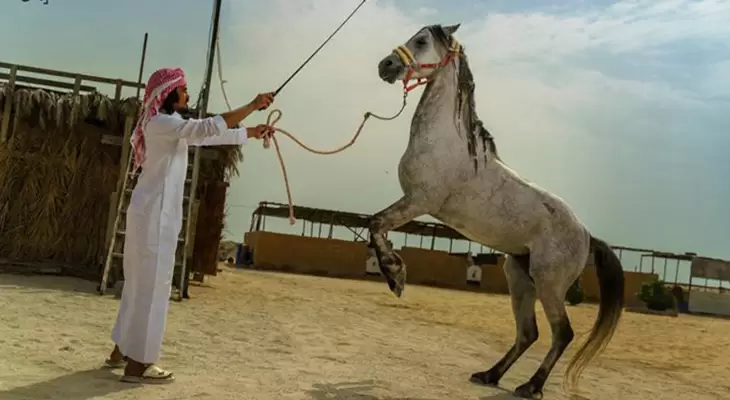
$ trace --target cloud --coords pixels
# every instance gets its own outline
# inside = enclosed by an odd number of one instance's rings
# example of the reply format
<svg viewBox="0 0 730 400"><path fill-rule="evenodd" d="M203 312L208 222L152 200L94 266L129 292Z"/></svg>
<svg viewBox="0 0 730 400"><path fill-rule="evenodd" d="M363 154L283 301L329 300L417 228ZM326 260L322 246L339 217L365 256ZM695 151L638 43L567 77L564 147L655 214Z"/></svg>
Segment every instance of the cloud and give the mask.
<svg viewBox="0 0 730 400"><path fill-rule="evenodd" d="M615 182L634 178L637 167L650 172L645 183L654 187L631 187L625 196L653 201L681 201L685 196L655 174L676 174L685 154L677 154L679 140L687 140L688 118L693 118L694 135L711 134L730 122L722 107L727 105L730 53L722 43L730 34L730 1L669 0L660 2L635 0L558 12L533 11L491 12L475 17L472 8L464 7L459 39L466 47L477 85L477 107L481 117L495 136L504 159L524 175L569 200L589 223L602 224L613 217L598 212L594 190L590 187L609 165ZM380 59L445 10L420 7L413 12L399 8L399 1L370 1L281 93L276 103L285 113L279 125L315 148L332 148L347 142L367 110L387 114L398 110L401 89L378 80L376 66ZM231 5L231 23L223 32L222 40L229 96L235 104L247 101L255 92L274 89L326 38L359 1L351 0L267 1L254 6L241 0ZM408 141L409 119L417 101L417 91L401 119L391 122L370 121L356 145L342 154L325 157L311 155L281 138L296 203L375 213L401 196L395 170ZM286 200L274 152L247 148L243 177L234 183L230 204L252 204L260 200ZM687 43L702 42L707 56L715 57L713 63L696 59L678 64L676 52L688 51ZM649 235L648 231L612 225L613 235ZM662 164L663 170L654 169L662 154L672 154L677 164ZM657 190L669 190L669 200L651 197ZM667 74L678 70L690 78L683 81ZM701 183L707 195L713 191L711 183ZM703 144L697 151L713 151L712 146ZM637 150L652 145L649 156ZM255 116L252 123L263 121L263 116ZM460 20L449 13L448 22ZM652 218L663 218L658 209Z"/></svg>

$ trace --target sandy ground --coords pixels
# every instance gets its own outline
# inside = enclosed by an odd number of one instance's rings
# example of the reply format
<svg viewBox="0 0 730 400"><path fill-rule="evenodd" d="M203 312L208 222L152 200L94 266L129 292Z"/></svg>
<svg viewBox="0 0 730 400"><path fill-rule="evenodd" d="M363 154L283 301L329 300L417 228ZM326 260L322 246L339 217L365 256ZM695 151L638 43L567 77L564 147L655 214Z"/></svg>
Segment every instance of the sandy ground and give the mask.
<svg viewBox="0 0 730 400"><path fill-rule="evenodd" d="M140 387L119 382L116 374L99 368L111 348L110 333L118 303L110 295L102 298L94 293L94 283L55 277L0 276L0 399L51 399L74 400L101 399L317 399L397 400L466 399L493 400L513 398L504 390L474 386L467 381L470 373L488 368L509 348L514 332L508 297L408 286L403 301L392 297L384 283L350 281L312 277L225 269L218 277L210 279L202 286L191 288L192 301L172 303L162 364L175 372L178 380L173 385ZM626 313L621 328L604 356L586 370L581 388L590 399L717 399L730 397L730 321L686 316L675 318ZM503 379L502 386L509 391L529 378L544 355L549 341L548 326L540 313L541 339ZM585 305L569 309L578 333L588 330L595 316L595 306ZM545 399L562 399L561 376L567 358L563 359L548 382ZM577 346L572 346L566 354L570 357Z"/></svg>

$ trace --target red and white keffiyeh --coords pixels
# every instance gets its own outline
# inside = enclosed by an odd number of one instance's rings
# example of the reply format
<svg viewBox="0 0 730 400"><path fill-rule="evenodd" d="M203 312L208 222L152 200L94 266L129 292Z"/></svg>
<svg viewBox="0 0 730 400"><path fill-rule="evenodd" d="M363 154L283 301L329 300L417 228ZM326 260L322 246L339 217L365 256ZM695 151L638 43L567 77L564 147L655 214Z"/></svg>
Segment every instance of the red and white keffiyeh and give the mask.
<svg viewBox="0 0 730 400"><path fill-rule="evenodd" d="M186 85L186 81L184 73L181 68L162 68L152 73L146 85L142 111L131 138L131 142L134 154L134 169L136 171L141 166L145 159L145 149L144 130L148 121L153 117L158 114L161 107L168 95L179 87Z"/></svg>

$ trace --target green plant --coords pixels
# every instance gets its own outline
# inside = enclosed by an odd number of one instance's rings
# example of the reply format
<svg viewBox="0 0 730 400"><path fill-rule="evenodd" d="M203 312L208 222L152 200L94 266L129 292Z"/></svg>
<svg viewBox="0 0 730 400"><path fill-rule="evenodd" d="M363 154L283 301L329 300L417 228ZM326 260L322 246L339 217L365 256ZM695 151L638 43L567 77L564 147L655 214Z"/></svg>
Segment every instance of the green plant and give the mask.
<svg viewBox="0 0 730 400"><path fill-rule="evenodd" d="M580 283L580 277L574 281L574 282L569 288L566 294L566 301L571 305L576 305L581 303L584 301L585 297L582 287Z"/></svg>
<svg viewBox="0 0 730 400"><path fill-rule="evenodd" d="M652 282L644 282L641 287L640 292L636 294L640 301L645 303L648 309L659 311L663 311L675 308L676 306L676 300L672 293L665 285L663 281L656 281Z"/></svg>

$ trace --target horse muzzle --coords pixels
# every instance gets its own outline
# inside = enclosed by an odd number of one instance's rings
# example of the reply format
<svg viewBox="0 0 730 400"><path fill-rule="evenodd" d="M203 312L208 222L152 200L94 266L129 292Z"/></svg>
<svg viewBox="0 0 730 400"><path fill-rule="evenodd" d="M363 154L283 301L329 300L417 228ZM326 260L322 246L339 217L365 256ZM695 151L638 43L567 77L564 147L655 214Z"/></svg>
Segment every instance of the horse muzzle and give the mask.
<svg viewBox="0 0 730 400"><path fill-rule="evenodd" d="M397 55L393 53L383 59L378 65L378 69L379 77L383 80L391 84L400 78L399 77L403 75L406 68Z"/></svg>

